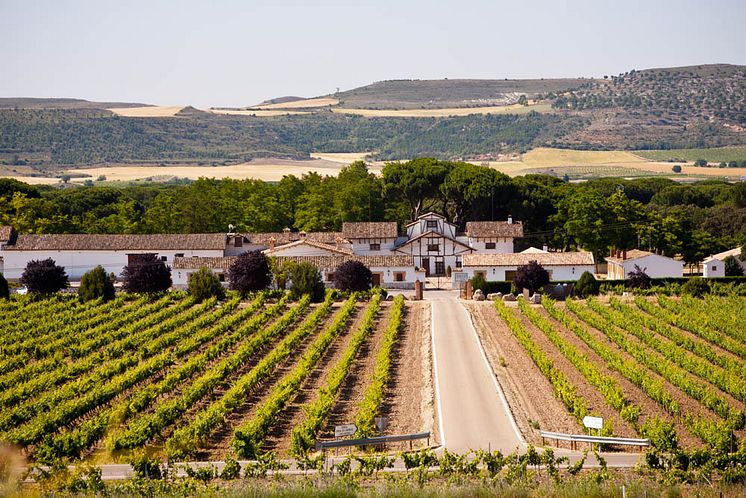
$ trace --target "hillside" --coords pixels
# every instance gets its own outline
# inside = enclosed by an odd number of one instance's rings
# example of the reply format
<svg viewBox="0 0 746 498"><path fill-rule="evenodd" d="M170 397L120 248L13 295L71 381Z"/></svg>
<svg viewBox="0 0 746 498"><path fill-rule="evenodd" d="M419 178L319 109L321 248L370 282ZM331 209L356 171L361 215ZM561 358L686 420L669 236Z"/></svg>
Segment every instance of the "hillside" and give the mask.
<svg viewBox="0 0 746 498"><path fill-rule="evenodd" d="M397 80L383 81L328 96L339 100L339 107L374 109L401 109L470 107L490 105L506 105L516 103L519 96L524 94L530 98L540 94L562 91L578 87L589 80L583 79L492 80L461 79L445 79L441 80Z"/></svg>

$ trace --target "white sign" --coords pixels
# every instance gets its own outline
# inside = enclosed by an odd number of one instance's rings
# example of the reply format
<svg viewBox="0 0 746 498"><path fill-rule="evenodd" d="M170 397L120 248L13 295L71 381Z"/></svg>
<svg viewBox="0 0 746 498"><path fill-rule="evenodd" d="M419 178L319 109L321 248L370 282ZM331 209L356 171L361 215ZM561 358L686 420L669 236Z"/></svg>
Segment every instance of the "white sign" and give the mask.
<svg viewBox="0 0 746 498"><path fill-rule="evenodd" d="M340 437L345 437L354 435L357 431L356 425L352 424L345 424L343 425L339 425L335 426L335 437L339 438Z"/></svg>
<svg viewBox="0 0 746 498"><path fill-rule="evenodd" d="M599 430L603 428L603 418L597 417L585 416L583 419L583 423L586 428L593 429L597 429Z"/></svg>

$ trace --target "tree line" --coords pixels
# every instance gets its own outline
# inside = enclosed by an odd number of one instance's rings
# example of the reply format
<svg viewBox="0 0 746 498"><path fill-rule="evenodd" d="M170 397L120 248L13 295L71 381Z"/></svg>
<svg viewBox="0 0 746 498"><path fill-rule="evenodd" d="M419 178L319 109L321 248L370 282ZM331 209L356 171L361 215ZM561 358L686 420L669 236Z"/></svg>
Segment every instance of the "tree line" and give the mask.
<svg viewBox="0 0 746 498"><path fill-rule="evenodd" d="M275 184L256 180L202 179L186 185L100 186L60 188L27 185L10 179L0 179L0 224L12 225L21 233L213 233L226 231L230 223L240 232L275 232L287 228L300 231L339 231L345 221L396 221L401 228L421 214L432 211L443 215L463 230L467 221L516 219L524 223L525 238L518 241L517 249L545 244L557 250L586 249L600 256L608 255L610 249L646 249L670 256L680 254L688 264L696 262L709 255L746 243L746 182L733 184L713 179L685 185L661 178L595 180L582 183L570 183L549 175L529 175L513 178L489 168L466 163L422 158L410 161L386 163L381 176L373 175L361 161L351 164L334 177L313 173L298 177L288 175Z"/></svg>

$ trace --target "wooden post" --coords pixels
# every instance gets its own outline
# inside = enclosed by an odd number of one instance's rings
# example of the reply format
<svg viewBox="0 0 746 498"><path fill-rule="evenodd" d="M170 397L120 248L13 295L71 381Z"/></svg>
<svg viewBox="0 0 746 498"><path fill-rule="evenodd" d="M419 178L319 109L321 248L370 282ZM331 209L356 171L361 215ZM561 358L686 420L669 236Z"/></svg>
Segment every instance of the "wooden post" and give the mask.
<svg viewBox="0 0 746 498"><path fill-rule="evenodd" d="M470 280L468 280L465 285L465 299L467 300L471 300L473 296L473 293L472 284Z"/></svg>
<svg viewBox="0 0 746 498"><path fill-rule="evenodd" d="M422 300L423 298L423 284L420 280L416 280L418 281L415 281L415 300Z"/></svg>

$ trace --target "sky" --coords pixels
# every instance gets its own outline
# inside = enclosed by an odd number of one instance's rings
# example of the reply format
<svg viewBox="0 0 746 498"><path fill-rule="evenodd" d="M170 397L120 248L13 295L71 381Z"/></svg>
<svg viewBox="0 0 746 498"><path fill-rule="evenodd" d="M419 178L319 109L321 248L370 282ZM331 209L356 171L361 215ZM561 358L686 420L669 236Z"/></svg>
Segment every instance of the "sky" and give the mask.
<svg viewBox="0 0 746 498"><path fill-rule="evenodd" d="M480 1L399 0L357 1L152 0L146 1L0 0L0 97L70 97L101 101L139 102L162 105L245 106L283 95L313 97L389 79L599 77L637 69L713 63L746 64L746 43L742 34L746 21L746 0L504 0Z"/></svg>

